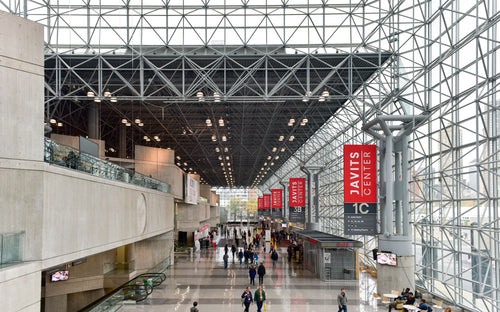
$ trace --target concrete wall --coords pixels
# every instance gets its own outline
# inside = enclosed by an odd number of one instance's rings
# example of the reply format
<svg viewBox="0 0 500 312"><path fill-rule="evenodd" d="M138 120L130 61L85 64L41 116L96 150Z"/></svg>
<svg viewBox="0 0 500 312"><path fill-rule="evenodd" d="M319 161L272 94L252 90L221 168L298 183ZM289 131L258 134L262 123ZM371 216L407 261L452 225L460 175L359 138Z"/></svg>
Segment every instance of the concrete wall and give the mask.
<svg viewBox="0 0 500 312"><path fill-rule="evenodd" d="M15 265L0 269L0 293L1 311L40 312L41 277L40 263L22 263L24 264Z"/></svg>
<svg viewBox="0 0 500 312"><path fill-rule="evenodd" d="M135 171L148 176L150 175L154 178L164 182L170 184L171 188L171 192L176 199L183 199L183 171L174 164L174 160L175 152L170 149L164 149L135 145Z"/></svg>
<svg viewBox="0 0 500 312"><path fill-rule="evenodd" d="M44 46L43 35L43 25L17 17L5 12L0 11L0 62L0 124L3 128L0 132L0 141L2 145L0 149L0 158L7 158L31 160L43 160L43 144L44 126L43 122L44 96L44 59L43 50Z"/></svg>
<svg viewBox="0 0 500 312"><path fill-rule="evenodd" d="M414 273L415 261L415 256L397 256L397 266L390 266L377 264L377 293L380 295L390 293L394 290L400 291L405 288L415 289L415 277Z"/></svg>
<svg viewBox="0 0 500 312"><path fill-rule="evenodd" d="M0 189L0 197L4 201L0 207L0 231L4 233L25 231L24 256L25 261L42 260L42 267L46 268L98 253L174 230L173 196L169 194L142 188L129 184L96 177L91 175L44 163L22 163L15 161L0 159L0 184L5 186Z"/></svg>

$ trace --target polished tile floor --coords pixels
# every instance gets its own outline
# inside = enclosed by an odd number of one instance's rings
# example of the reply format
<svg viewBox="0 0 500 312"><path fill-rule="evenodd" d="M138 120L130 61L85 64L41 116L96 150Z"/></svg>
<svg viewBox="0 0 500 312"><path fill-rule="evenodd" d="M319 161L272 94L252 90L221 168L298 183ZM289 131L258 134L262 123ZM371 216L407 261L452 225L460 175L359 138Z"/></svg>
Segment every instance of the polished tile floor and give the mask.
<svg viewBox="0 0 500 312"><path fill-rule="evenodd" d="M193 301L198 301L199 312L218 312L243 311L240 298L246 286L249 285L248 270L245 265L240 265L237 259L233 262L231 252L228 269L224 269L223 258L224 249L220 247L200 250L194 253L193 258L188 254L176 254L175 265L167 271L168 278L162 285L155 289L149 299L132 305L127 305L119 310L128 312L139 311L189 311ZM272 268L272 262L268 253L259 252L259 261L264 261L266 273L264 280L264 285L267 297L267 311L273 312L278 311L297 312L308 311L337 311L336 299L341 287L346 288L346 293L348 297L348 312L359 312L388 311L387 307L379 304L373 299L372 295L376 290L376 281L367 274L361 273L359 281L341 282L323 282L312 276L310 272L287 262L286 255L286 248L279 248L280 255L276 268ZM258 308L252 304L250 311L255 312ZM251 286L252 294L257 287ZM255 280L258 284L258 275Z"/></svg>

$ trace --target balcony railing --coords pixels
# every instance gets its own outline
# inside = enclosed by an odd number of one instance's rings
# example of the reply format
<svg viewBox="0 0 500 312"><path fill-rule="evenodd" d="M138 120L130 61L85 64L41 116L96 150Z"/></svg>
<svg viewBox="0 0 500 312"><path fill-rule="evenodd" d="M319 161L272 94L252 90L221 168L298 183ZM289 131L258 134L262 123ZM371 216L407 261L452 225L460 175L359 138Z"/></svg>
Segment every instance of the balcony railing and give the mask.
<svg viewBox="0 0 500 312"><path fill-rule="evenodd" d="M47 138L45 138L44 145L44 161L48 163L88 173L102 178L134 184L135 185L168 193L170 192L170 185L168 184L128 169L122 167L109 161L81 152L77 149L61 144Z"/></svg>

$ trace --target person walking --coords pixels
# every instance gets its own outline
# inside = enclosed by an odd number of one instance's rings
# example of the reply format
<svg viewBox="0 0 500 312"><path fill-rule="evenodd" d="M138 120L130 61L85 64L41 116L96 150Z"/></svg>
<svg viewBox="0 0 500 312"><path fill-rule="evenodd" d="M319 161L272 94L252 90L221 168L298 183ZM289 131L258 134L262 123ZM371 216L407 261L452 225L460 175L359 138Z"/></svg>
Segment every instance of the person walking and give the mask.
<svg viewBox="0 0 500 312"><path fill-rule="evenodd" d="M196 301L194 302L193 303L193 307L191 307L190 312L199 312L198 308L197 307L198 303Z"/></svg>
<svg viewBox="0 0 500 312"><path fill-rule="evenodd" d="M242 260L244 255L242 249L240 249L238 253L238 257L240 265L242 264Z"/></svg>
<svg viewBox="0 0 500 312"><path fill-rule="evenodd" d="M234 245L233 244L231 248L233 263L235 260L235 254L237 250L236 246Z"/></svg>
<svg viewBox="0 0 500 312"><path fill-rule="evenodd" d="M262 308L263 305L266 299L266 295L264 290L263 290L261 285L259 285L257 290L255 291L254 298L254 302L256 303L257 307L257 312L261 312Z"/></svg>
<svg viewBox="0 0 500 312"><path fill-rule="evenodd" d="M250 290L250 286L247 286L241 297L242 298L242 302L245 307L245 308L244 312L249 312L249 307L253 300L252 294Z"/></svg>
<svg viewBox="0 0 500 312"><path fill-rule="evenodd" d="M228 265L228 258L229 258L227 253L225 253L223 257L224 263L224 268L227 269Z"/></svg>
<svg viewBox="0 0 500 312"><path fill-rule="evenodd" d="M292 251L292 247L290 244L287 249L288 258L288 262L291 262L292 255L293 249Z"/></svg>
<svg viewBox="0 0 500 312"><path fill-rule="evenodd" d="M251 265L249 271L250 283L251 285L255 285L255 282L256 270L254 265Z"/></svg>
<svg viewBox="0 0 500 312"><path fill-rule="evenodd" d="M278 252L277 254L276 250L273 250L272 255L271 253L271 258L273 261L273 268L277 267L276 266L276 263L278 259Z"/></svg>
<svg viewBox="0 0 500 312"><path fill-rule="evenodd" d="M263 280L266 273L266 270L262 262L259 266L257 272L259 276L259 285L261 285L263 284Z"/></svg>
<svg viewBox="0 0 500 312"><path fill-rule="evenodd" d="M341 290L341 293L339 294L337 299L338 301L339 310L337 311L339 312L344 311L342 312L347 312L347 298L345 293L345 289L343 287Z"/></svg>

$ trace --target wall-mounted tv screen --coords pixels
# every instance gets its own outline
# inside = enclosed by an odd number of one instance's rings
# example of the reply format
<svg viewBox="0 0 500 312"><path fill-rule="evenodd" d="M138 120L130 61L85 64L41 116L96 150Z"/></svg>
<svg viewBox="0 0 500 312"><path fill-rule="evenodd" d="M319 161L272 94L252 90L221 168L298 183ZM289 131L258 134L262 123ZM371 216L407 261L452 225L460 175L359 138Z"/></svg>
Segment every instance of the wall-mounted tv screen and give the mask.
<svg viewBox="0 0 500 312"><path fill-rule="evenodd" d="M397 256L396 254L390 253L378 252L377 255L377 263L379 264L395 266L397 265Z"/></svg>
<svg viewBox="0 0 500 312"><path fill-rule="evenodd" d="M63 271L58 271L51 275L51 281L54 282L60 281L64 281L69 279L69 271L65 270Z"/></svg>

